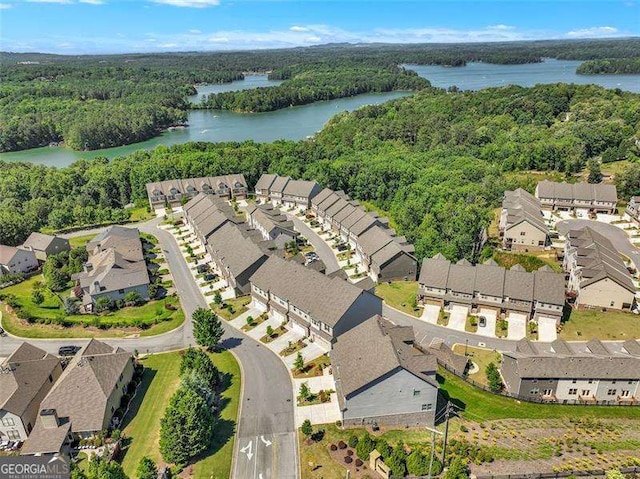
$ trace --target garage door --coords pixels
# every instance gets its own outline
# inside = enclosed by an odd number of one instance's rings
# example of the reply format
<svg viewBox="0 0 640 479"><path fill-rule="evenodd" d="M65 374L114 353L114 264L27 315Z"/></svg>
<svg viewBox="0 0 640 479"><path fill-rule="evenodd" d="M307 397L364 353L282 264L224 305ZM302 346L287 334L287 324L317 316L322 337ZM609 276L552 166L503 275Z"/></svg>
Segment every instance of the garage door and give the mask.
<svg viewBox="0 0 640 479"><path fill-rule="evenodd" d="M290 322L291 328L292 330L297 333L304 335L305 337L308 335L307 328L293 321Z"/></svg>
<svg viewBox="0 0 640 479"><path fill-rule="evenodd" d="M267 310L267 305L254 297L252 301L252 307L260 311L261 312L266 312Z"/></svg>
<svg viewBox="0 0 640 479"><path fill-rule="evenodd" d="M274 309L272 309L270 313L270 316L275 319L279 321L279 322L283 322L287 320L285 314L281 313L281 312Z"/></svg>

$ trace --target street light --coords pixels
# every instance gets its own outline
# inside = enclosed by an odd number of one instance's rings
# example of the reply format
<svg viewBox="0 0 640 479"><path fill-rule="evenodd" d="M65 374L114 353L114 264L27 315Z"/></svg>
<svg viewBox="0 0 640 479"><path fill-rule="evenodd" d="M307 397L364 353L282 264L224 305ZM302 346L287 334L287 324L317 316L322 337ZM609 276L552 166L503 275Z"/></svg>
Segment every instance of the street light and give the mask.
<svg viewBox="0 0 640 479"><path fill-rule="evenodd" d="M465 340L465 357L469 356L468 355L467 353L468 345L468 340L469 342L468 338L466 339Z"/></svg>

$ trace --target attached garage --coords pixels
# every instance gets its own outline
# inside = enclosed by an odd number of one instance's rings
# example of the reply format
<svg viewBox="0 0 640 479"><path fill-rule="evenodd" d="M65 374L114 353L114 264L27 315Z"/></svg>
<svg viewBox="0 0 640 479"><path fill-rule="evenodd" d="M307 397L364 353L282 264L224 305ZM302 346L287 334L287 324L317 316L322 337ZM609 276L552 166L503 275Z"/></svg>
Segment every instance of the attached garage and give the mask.
<svg viewBox="0 0 640 479"><path fill-rule="evenodd" d="M309 334L308 328L292 320L289 323L290 328L295 332L304 335L306 338Z"/></svg>
<svg viewBox="0 0 640 479"><path fill-rule="evenodd" d="M280 322L286 322L287 318L285 314L279 311L274 308L272 308L270 312L270 316Z"/></svg>
<svg viewBox="0 0 640 479"><path fill-rule="evenodd" d="M256 309L263 313L267 311L267 307L266 303L253 296L252 300L251 307Z"/></svg>

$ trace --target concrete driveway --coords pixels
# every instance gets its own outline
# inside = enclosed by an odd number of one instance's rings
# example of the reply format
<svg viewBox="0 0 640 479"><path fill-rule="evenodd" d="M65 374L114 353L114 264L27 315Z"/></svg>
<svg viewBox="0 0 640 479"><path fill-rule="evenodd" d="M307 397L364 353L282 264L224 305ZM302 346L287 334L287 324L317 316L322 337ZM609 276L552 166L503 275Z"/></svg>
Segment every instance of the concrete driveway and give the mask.
<svg viewBox="0 0 640 479"><path fill-rule="evenodd" d="M514 313L512 312L507 315L508 327L507 339L514 340L519 340L526 337L526 330L527 316L523 314L519 313Z"/></svg>
<svg viewBox="0 0 640 479"><path fill-rule="evenodd" d="M542 342L551 342L557 340L557 331L556 326L557 322L554 318L546 317L538 317L538 340Z"/></svg>
<svg viewBox="0 0 640 479"><path fill-rule="evenodd" d="M436 324L441 310L440 306L435 305L425 304L423 312L420 318L422 320L432 324Z"/></svg>
<svg viewBox="0 0 640 479"><path fill-rule="evenodd" d="M630 258L636 266L636 269L640 269L640 249L636 247L631 243L629 238L625 231L613 225L596 221L580 219L570 219L557 222L555 226L561 235L566 236L569 230L582 228L587 226L607 237L612 243L618 252Z"/></svg>
<svg viewBox="0 0 640 479"><path fill-rule="evenodd" d="M450 316L448 324L448 328L450 328L459 331L465 331L466 320L468 313L468 308L455 305L451 307Z"/></svg>
<svg viewBox="0 0 640 479"><path fill-rule="evenodd" d="M477 334L484 336L491 337L496 337L496 331L497 313L495 310L487 309L480 309L478 317L482 316L486 319L486 323L485 327L481 327L479 317L478 320L478 327Z"/></svg>
<svg viewBox="0 0 640 479"><path fill-rule="evenodd" d="M340 269L337 258L329 245L302 220L294 215L287 213L287 218L293 221L295 229L308 239L310 244L314 247L316 252L325 265L327 274L331 273Z"/></svg>

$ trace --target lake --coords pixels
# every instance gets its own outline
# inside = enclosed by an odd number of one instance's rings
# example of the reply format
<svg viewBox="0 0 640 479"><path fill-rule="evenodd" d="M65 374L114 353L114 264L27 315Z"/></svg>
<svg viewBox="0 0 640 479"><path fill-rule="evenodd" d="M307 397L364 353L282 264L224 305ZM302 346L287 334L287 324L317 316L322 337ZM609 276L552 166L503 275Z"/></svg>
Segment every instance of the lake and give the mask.
<svg viewBox="0 0 640 479"><path fill-rule="evenodd" d="M385 101L406 96L408 92L390 92L379 94L368 94L299 106L266 113L244 114L213 110L195 110L188 113L188 128L170 130L147 141L120 147L84 152L80 152L61 147L48 147L0 154L0 160L29 162L57 166L65 166L81 158L90 159L100 155L109 158L126 155L139 149L151 149L159 145L171 145L193 141L205 141L209 142L253 140L259 142L269 142L279 139L301 140L320 130L331 117L340 112L351 111L368 104L378 104ZM640 75L576 75L575 70L581 61L570 61L547 60L542 63L519 65L497 65L471 62L464 67L451 68L435 66L405 65L427 79L436 87L455 85L462 89L471 90L510 84L530 86L540 83L570 82L577 83L594 83L605 87L640 92ZM281 82L268 80L266 75L247 75L245 79L225 84L198 86L198 95L189 98L194 102L200 101L202 95L221 92L276 85Z"/></svg>
<svg viewBox="0 0 640 479"><path fill-rule="evenodd" d="M422 77L426 78L436 87L446 88L454 85L463 90L478 90L483 88L503 86L513 84L524 86L562 82L566 83L587 84L596 84L608 88L617 88L638 93L640 92L640 75L577 75L575 71L582 61L571 61L548 59L541 63L517 65L501 65L482 63L469 63L463 67L445 67L433 65L403 65L407 68L415 71Z"/></svg>

